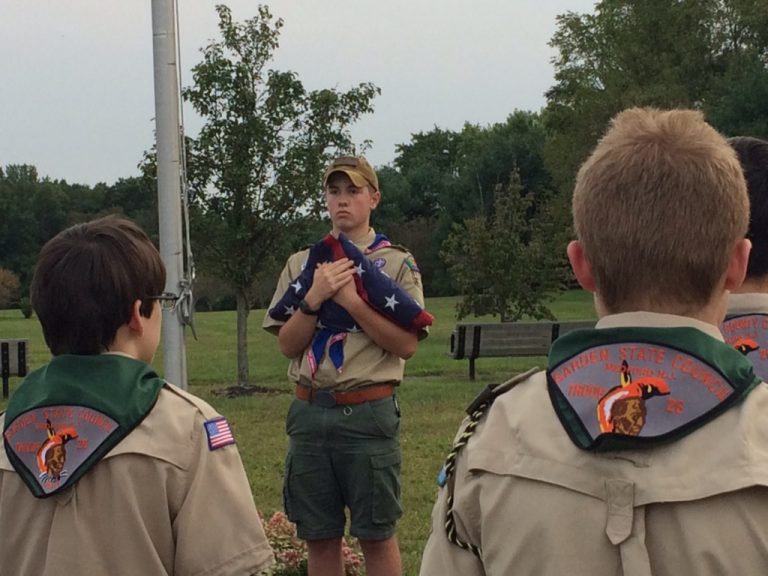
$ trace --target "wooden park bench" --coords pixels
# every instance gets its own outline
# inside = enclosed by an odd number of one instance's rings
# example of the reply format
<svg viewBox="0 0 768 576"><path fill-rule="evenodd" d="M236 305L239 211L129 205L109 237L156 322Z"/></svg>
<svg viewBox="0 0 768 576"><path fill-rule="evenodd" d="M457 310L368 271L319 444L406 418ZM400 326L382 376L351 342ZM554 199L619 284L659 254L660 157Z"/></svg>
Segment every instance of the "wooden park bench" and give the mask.
<svg viewBox="0 0 768 576"><path fill-rule="evenodd" d="M450 356L455 359L469 359L469 378L473 380L475 376L475 359L484 357L547 356L553 340L573 330L594 328L597 320L578 320L580 321L480 323L458 323L450 338Z"/></svg>
<svg viewBox="0 0 768 576"><path fill-rule="evenodd" d="M28 339L0 339L0 372L2 376L3 398L6 399L9 397L9 382L10 376L18 376L22 377L26 375L28 371L27 356L28 358Z"/></svg>

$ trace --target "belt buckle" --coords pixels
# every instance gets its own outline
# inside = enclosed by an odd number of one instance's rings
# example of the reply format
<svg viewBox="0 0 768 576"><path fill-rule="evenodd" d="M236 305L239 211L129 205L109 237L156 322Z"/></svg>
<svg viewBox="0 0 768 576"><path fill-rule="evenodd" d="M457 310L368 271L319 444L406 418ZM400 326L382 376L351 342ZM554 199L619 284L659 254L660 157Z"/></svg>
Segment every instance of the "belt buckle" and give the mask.
<svg viewBox="0 0 768 576"><path fill-rule="evenodd" d="M336 397L334 391L322 390L317 390L313 395L312 402L317 405L324 408L331 408L336 406Z"/></svg>

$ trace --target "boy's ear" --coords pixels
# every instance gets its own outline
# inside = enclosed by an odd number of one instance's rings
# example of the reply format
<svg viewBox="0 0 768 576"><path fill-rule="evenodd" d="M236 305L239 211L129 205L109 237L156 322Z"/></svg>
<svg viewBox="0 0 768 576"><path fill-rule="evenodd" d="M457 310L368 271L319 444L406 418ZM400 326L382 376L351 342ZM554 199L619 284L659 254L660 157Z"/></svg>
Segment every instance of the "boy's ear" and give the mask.
<svg viewBox="0 0 768 576"><path fill-rule="evenodd" d="M587 259L580 241L574 240L569 243L567 247L567 253L570 264L576 278L582 288L590 292L594 293L596 289L594 278L592 274L591 265Z"/></svg>
<svg viewBox="0 0 768 576"><path fill-rule="evenodd" d="M376 190L371 193L371 210L374 210L378 205L380 201L381 197L381 192L378 190Z"/></svg>
<svg viewBox="0 0 768 576"><path fill-rule="evenodd" d="M749 256L752 246L751 241L745 238L738 242L734 247L731 254L725 277L725 289L730 290L736 290L741 286L745 278L748 264Z"/></svg>
<svg viewBox="0 0 768 576"><path fill-rule="evenodd" d="M143 335L144 327L144 319L141 315L140 310L143 301L136 299L132 306L130 319L127 324L130 330L139 336Z"/></svg>

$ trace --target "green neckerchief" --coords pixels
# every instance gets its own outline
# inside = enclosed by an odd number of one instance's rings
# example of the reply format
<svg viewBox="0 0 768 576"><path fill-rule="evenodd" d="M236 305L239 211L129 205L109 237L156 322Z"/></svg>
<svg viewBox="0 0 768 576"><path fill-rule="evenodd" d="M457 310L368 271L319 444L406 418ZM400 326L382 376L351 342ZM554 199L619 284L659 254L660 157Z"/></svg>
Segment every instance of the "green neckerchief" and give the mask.
<svg viewBox="0 0 768 576"><path fill-rule="evenodd" d="M72 485L136 427L152 409L164 382L147 363L118 355L107 354L95 356L61 355L56 357L48 364L29 374L10 399L6 413L3 433L6 452L12 465L36 497L47 497Z"/></svg>
<svg viewBox="0 0 768 576"><path fill-rule="evenodd" d="M713 419L745 397L761 381L754 373L752 363L729 345L693 328L675 328L618 328L575 331L555 340L550 351L547 374L548 388L554 409L573 442L580 448L599 451L646 446L681 438Z"/></svg>

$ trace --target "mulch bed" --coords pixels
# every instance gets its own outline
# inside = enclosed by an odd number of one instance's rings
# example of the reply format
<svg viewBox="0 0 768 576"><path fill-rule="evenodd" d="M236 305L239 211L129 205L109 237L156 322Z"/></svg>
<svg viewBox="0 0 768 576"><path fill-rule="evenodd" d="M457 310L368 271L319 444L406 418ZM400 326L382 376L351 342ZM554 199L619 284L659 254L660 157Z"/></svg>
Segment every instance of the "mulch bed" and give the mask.
<svg viewBox="0 0 768 576"><path fill-rule="evenodd" d="M244 386L238 385L212 391L213 395L229 398L236 398L245 396L260 395L267 395L286 394L291 392L285 389L272 388L261 386L248 385Z"/></svg>

